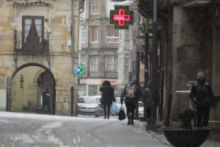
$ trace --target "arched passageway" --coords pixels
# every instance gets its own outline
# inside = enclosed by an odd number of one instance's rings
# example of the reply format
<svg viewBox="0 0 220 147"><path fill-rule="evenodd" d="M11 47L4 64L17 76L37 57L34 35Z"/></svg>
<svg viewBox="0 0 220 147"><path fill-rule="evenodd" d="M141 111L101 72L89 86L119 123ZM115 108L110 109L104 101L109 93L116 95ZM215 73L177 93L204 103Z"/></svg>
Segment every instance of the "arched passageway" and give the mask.
<svg viewBox="0 0 220 147"><path fill-rule="evenodd" d="M54 114L55 112L55 104L56 100L55 95L56 97L55 85L56 85L54 76L53 75L49 69L42 65L33 63L29 63L31 64L26 64L18 68L13 74L9 83L10 84L8 93L7 102L8 106L7 107L8 111L30 112L37 113L43 113ZM48 102L48 107L49 109L42 108L43 104L43 92L46 90L44 89L48 89L50 94Z"/></svg>

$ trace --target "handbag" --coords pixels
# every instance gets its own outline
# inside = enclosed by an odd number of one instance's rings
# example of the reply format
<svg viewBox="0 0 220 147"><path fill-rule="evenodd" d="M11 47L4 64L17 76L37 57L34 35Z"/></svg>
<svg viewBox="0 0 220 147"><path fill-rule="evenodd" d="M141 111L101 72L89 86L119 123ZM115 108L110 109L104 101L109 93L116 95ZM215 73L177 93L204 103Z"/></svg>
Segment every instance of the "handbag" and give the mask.
<svg viewBox="0 0 220 147"><path fill-rule="evenodd" d="M121 107L119 111L118 118L120 120L124 120L126 117L124 109Z"/></svg>

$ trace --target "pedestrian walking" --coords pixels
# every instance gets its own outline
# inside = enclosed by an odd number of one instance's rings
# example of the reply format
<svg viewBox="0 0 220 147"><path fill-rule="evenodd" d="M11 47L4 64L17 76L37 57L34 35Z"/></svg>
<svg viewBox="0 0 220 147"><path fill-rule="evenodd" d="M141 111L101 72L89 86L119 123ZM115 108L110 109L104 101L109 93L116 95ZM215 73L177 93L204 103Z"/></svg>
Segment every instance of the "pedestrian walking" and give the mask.
<svg viewBox="0 0 220 147"><path fill-rule="evenodd" d="M50 112L50 105L49 107L50 94L48 89L47 87L43 93L43 105L42 106L43 110L46 110L49 114Z"/></svg>
<svg viewBox="0 0 220 147"><path fill-rule="evenodd" d="M136 80L134 80L134 81L126 86L123 91L121 95L121 103L122 105L124 101L125 102L127 113L128 123L127 123L128 125L132 124L133 126L134 122L134 112L137 105L138 99L140 98L141 94L141 90L139 86L138 85Z"/></svg>
<svg viewBox="0 0 220 147"><path fill-rule="evenodd" d="M147 84L147 86L144 90L143 94L144 110L144 116L148 123L149 125L150 120L150 116L152 111L152 107L153 103L151 102L153 102L152 97L152 82L150 79Z"/></svg>
<svg viewBox="0 0 220 147"><path fill-rule="evenodd" d="M106 80L107 81L104 81L101 88L100 89L101 93L102 91L102 96L100 100L102 105L103 105L104 109L104 118L107 119L105 118L109 119L110 115L110 109L113 101L115 102L114 92L114 88L111 85L110 81Z"/></svg>
<svg viewBox="0 0 220 147"><path fill-rule="evenodd" d="M193 85L191 89L190 98L191 98L193 107L196 113L196 116L194 121L194 125L198 127L201 127L208 126L209 114L209 112L212 100L214 98L213 95L211 86L208 85L208 83L206 83L205 74L203 71L199 71L197 75L197 80L196 84Z"/></svg>

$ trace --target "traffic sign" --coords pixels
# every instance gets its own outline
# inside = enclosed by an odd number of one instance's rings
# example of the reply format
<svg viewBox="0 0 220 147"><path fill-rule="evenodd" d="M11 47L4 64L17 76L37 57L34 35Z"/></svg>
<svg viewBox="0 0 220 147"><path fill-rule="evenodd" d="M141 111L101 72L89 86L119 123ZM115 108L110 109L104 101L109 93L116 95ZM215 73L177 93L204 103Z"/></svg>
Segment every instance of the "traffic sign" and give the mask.
<svg viewBox="0 0 220 147"><path fill-rule="evenodd" d="M145 36L137 36L136 39L136 51L139 52L143 52L144 54L145 50Z"/></svg>

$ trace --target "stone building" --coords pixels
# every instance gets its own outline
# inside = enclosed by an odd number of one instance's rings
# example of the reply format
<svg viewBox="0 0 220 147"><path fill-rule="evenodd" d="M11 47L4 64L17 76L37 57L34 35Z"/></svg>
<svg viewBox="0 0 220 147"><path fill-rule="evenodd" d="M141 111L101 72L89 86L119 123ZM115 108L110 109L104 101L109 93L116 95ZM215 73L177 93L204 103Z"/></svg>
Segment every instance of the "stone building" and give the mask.
<svg viewBox="0 0 220 147"><path fill-rule="evenodd" d="M111 2L107 0L85 0L85 7L84 14L82 14L80 25L81 42L80 59L80 64L84 65L86 70L85 74L80 78L81 89L85 95L99 95L99 88L104 80L109 80L113 86L117 84L118 62L118 56L117 52L119 43L119 30L114 29L114 26L110 24L109 15L110 8Z"/></svg>
<svg viewBox="0 0 220 147"><path fill-rule="evenodd" d="M79 25L78 17L80 12L83 8L83 0L64 0L60 1L56 0L1 0L0 3L0 109L10 111L18 111L41 112L42 100L42 95L46 88L49 90L50 95L49 100L49 105L50 111L47 113L54 114L71 115L71 107L74 112L76 109L75 105L71 105L71 96L70 87L74 86L74 98L76 98L77 80L76 73L71 71L78 65L78 43L79 39L78 35Z"/></svg>
<svg viewBox="0 0 220 147"><path fill-rule="evenodd" d="M121 89L129 82L129 78L133 69L136 70L132 65L132 61L133 53L135 55L135 51L134 49L137 30L137 24L135 23L126 30L120 30L114 29L114 25L110 24L110 10L114 10L116 5L123 5L130 6L129 8L133 10L133 1L129 0L118 1L104 0L87 0L85 3L85 9L84 13L81 18L80 30L81 38L80 64L85 65L86 72L80 80L80 91L83 91L82 94L89 95L100 95L99 87L104 80L109 80L112 84L115 89L115 96L120 96ZM137 11L133 13L135 13L135 19L136 21Z"/></svg>
<svg viewBox="0 0 220 147"><path fill-rule="evenodd" d="M158 106L162 104L164 112L162 114L166 121L170 120L175 121L178 119L178 113L184 109L190 107L189 94L191 86L196 80L196 74L200 68L201 69L205 70L208 83L212 86L214 95L216 96L220 96L219 90L220 78L219 63L220 65L219 38L219 25L220 23L219 18L220 4L218 0L158 0L158 63L163 63L158 65L158 72L162 68L163 74L158 76L157 80L160 87L158 87L159 91ZM139 0L139 12L147 19L152 18L152 0ZM219 121L220 120L220 116L217 112L220 110L220 105L216 108L211 110L210 114L211 116L211 120ZM210 124L219 128L218 123L215 124L211 121ZM172 111L168 111L170 107ZM163 80L161 82L161 76Z"/></svg>

